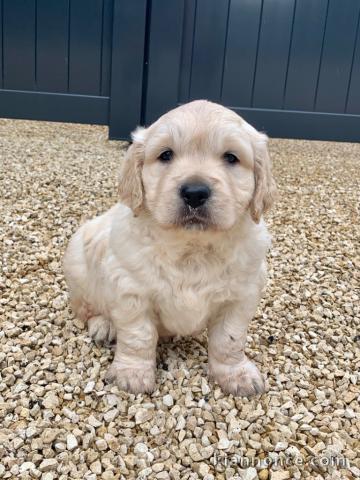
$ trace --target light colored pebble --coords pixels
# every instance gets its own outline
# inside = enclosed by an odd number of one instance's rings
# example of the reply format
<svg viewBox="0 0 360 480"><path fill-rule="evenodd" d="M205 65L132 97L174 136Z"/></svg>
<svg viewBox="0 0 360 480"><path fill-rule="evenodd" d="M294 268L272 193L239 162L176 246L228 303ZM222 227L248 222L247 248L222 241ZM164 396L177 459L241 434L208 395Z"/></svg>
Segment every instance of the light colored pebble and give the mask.
<svg viewBox="0 0 360 480"><path fill-rule="evenodd" d="M258 478L257 470L253 467L250 467L248 468L242 472L241 476L242 480L254 480Z"/></svg>
<svg viewBox="0 0 360 480"><path fill-rule="evenodd" d="M164 405L166 405L168 407L172 407L174 405L174 401L172 396L170 394L163 396L163 401Z"/></svg>
<svg viewBox="0 0 360 480"><path fill-rule="evenodd" d="M118 415L119 413L118 409L112 409L106 412L105 412L103 417L105 421L109 423L113 421Z"/></svg>
<svg viewBox="0 0 360 480"><path fill-rule="evenodd" d="M115 480L116 477L115 477L114 473L110 470L106 470L106 471L102 473L101 478L103 480Z"/></svg>
<svg viewBox="0 0 360 480"><path fill-rule="evenodd" d="M275 446L275 452L280 452L278 451L286 450L288 447L288 442L277 442Z"/></svg>
<svg viewBox="0 0 360 480"><path fill-rule="evenodd" d="M25 432L27 438L33 438L37 433L37 429L34 427L28 427Z"/></svg>
<svg viewBox="0 0 360 480"><path fill-rule="evenodd" d="M221 450L228 449L230 446L231 442L226 438L221 438L218 443L217 446L218 449Z"/></svg>
<svg viewBox="0 0 360 480"><path fill-rule="evenodd" d="M159 462L160 463L155 463L152 467L152 471L156 473L158 473L162 471L163 471L164 467L164 464Z"/></svg>
<svg viewBox="0 0 360 480"><path fill-rule="evenodd" d="M88 424L94 427L95 428L100 427L102 424L102 422L97 419L97 418L92 415L90 415L87 420Z"/></svg>
<svg viewBox="0 0 360 480"><path fill-rule="evenodd" d="M106 451L108 447L107 442L103 439L97 439L95 443L96 446L99 451Z"/></svg>
<svg viewBox="0 0 360 480"><path fill-rule="evenodd" d="M51 410L59 406L59 399L55 392L54 391L51 391L47 392L42 402L43 406L46 408Z"/></svg>
<svg viewBox="0 0 360 480"><path fill-rule="evenodd" d="M86 394L90 393L94 390L95 384L95 382L93 381L91 381L87 383L84 389L84 393Z"/></svg>
<svg viewBox="0 0 360 480"><path fill-rule="evenodd" d="M47 473L42 474L41 479L42 480L54 480L54 474L50 472L45 472Z"/></svg>
<svg viewBox="0 0 360 480"><path fill-rule="evenodd" d="M168 480L170 477L168 473L169 472L163 471L161 472L156 474L155 477L156 479L161 480Z"/></svg>
<svg viewBox="0 0 360 480"><path fill-rule="evenodd" d="M272 471L270 478L272 480L286 480L290 478L290 473L287 471Z"/></svg>
<svg viewBox="0 0 360 480"><path fill-rule="evenodd" d="M50 471L56 469L58 463L56 459L52 458L54 459L47 459L43 460L39 466L39 470L42 472L45 472Z"/></svg>
<svg viewBox="0 0 360 480"><path fill-rule="evenodd" d="M67 450L73 451L71 450L73 450L78 446L78 442L76 438L73 434L68 434L66 438L67 446Z"/></svg>
<svg viewBox="0 0 360 480"><path fill-rule="evenodd" d="M78 423L79 421L79 415L78 415L72 410L66 407L64 407L63 410L63 414L68 418L74 423Z"/></svg>
<svg viewBox="0 0 360 480"><path fill-rule="evenodd" d="M32 462L26 461L28 462L25 462L20 465L19 472L22 473L29 471L31 472L35 470L36 468L35 464Z"/></svg>
<svg viewBox="0 0 360 480"><path fill-rule="evenodd" d="M101 461L97 460L90 465L90 469L94 474L99 475L100 475L102 471L102 467L100 462Z"/></svg>
<svg viewBox="0 0 360 480"><path fill-rule="evenodd" d="M153 417L153 413L151 409L139 408L136 412L135 416L135 420L136 424L141 424L146 422L152 419Z"/></svg>

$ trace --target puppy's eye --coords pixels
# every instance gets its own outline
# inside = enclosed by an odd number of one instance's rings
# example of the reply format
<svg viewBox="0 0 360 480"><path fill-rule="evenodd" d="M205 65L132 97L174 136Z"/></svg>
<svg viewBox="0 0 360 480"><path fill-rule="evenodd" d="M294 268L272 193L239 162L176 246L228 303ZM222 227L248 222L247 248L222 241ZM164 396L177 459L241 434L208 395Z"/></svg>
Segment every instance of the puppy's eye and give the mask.
<svg viewBox="0 0 360 480"><path fill-rule="evenodd" d="M163 162L169 162L173 157L173 151L171 150L166 150L159 155L158 159L162 161Z"/></svg>
<svg viewBox="0 0 360 480"><path fill-rule="evenodd" d="M229 152L226 152L223 156L227 163L230 164L234 164L239 162L239 159L233 154Z"/></svg>

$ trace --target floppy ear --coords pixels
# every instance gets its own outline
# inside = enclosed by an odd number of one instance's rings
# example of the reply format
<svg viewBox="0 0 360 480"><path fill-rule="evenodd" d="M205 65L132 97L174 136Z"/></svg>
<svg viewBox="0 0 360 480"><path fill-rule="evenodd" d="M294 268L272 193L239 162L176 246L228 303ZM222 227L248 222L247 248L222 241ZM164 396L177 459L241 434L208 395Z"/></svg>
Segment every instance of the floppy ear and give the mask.
<svg viewBox="0 0 360 480"><path fill-rule="evenodd" d="M254 161L255 190L250 205L250 212L254 222L259 223L262 215L265 212L271 207L276 197L276 185L271 172L271 161L269 156L267 144L268 142L268 137L264 134L254 131L257 133L253 137Z"/></svg>
<svg viewBox="0 0 360 480"><path fill-rule="evenodd" d="M144 138L145 128L138 127L132 134L133 143L128 149L125 155L120 173L119 192L120 201L132 209L135 216L137 215L143 206L144 196L143 186L141 173L144 160Z"/></svg>

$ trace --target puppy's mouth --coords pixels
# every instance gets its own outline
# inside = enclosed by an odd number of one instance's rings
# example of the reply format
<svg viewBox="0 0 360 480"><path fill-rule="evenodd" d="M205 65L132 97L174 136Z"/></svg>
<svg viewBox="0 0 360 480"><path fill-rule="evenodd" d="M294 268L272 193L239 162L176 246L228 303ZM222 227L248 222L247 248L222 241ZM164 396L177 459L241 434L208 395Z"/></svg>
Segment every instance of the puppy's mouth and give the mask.
<svg viewBox="0 0 360 480"><path fill-rule="evenodd" d="M182 207L178 215L176 220L176 224L181 227L190 230L204 230L208 229L211 225L211 221L209 213L208 208L204 207L196 208L186 205L187 206Z"/></svg>

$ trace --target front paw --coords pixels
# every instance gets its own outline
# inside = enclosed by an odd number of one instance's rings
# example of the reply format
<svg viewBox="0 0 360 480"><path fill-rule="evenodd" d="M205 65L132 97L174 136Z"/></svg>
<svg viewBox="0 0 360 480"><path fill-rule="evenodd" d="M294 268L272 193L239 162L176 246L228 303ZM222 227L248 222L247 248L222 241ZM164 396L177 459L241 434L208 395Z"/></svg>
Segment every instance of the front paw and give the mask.
<svg viewBox="0 0 360 480"><path fill-rule="evenodd" d="M115 329L110 321L101 315L96 315L98 316L93 316L88 319L88 330L89 334L93 339L97 343L101 344L106 343L110 344L116 341L116 333Z"/></svg>
<svg viewBox="0 0 360 480"><path fill-rule="evenodd" d="M249 360L246 358L241 362L234 365L228 365L209 358L209 365L210 375L220 386L225 393L232 394L239 397L250 397L264 393L265 389L264 381L257 367Z"/></svg>
<svg viewBox="0 0 360 480"><path fill-rule="evenodd" d="M155 388L155 368L140 365L138 368L127 368L114 361L108 370L105 377L106 381L115 383L120 389L134 394L143 393L151 393Z"/></svg>

